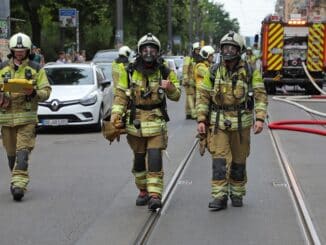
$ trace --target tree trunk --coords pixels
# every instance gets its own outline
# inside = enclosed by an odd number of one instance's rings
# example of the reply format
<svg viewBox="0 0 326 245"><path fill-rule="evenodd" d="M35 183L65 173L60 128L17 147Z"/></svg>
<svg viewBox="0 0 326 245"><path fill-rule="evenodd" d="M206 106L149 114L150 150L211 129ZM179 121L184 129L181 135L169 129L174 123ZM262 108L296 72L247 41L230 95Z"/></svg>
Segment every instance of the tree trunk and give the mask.
<svg viewBox="0 0 326 245"><path fill-rule="evenodd" d="M32 43L38 47L42 46L41 45L41 25L38 14L38 11L40 7L39 1L35 1L23 0L22 3L24 9L28 14L32 29L32 38L31 36Z"/></svg>

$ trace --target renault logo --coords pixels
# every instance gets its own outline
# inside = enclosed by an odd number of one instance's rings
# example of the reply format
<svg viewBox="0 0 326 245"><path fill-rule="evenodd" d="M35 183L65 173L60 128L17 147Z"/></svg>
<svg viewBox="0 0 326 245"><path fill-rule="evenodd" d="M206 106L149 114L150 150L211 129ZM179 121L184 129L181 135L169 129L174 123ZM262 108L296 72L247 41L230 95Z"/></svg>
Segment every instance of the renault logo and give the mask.
<svg viewBox="0 0 326 245"><path fill-rule="evenodd" d="M59 101L57 100L53 100L51 103L51 110L53 111L57 111L59 109L60 105Z"/></svg>

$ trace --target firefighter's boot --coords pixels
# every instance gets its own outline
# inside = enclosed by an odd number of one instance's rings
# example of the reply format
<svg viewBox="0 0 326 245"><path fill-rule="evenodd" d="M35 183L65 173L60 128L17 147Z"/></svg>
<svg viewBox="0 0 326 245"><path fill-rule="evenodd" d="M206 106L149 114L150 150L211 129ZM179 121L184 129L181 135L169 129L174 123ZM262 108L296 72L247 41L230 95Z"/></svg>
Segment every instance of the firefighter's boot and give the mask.
<svg viewBox="0 0 326 245"><path fill-rule="evenodd" d="M24 189L19 187L15 187L11 186L10 188L12 196L13 196L13 200L19 202L21 201L24 196Z"/></svg>
<svg viewBox="0 0 326 245"><path fill-rule="evenodd" d="M157 209L162 207L161 199L157 196L151 196L148 204L148 209L149 209L153 211L155 211Z"/></svg>
<svg viewBox="0 0 326 245"><path fill-rule="evenodd" d="M220 198L214 198L210 203L209 201L209 205L208 207L212 209L214 209L214 211L218 211L224 209L228 208L227 207L227 196L224 196Z"/></svg>
<svg viewBox="0 0 326 245"><path fill-rule="evenodd" d="M231 195L230 198L231 198L231 202L233 207L242 207L243 205L243 200L242 196L237 196Z"/></svg>
<svg viewBox="0 0 326 245"><path fill-rule="evenodd" d="M147 190L140 190L140 192L136 200L136 206L142 206L147 205L149 198L149 196Z"/></svg>

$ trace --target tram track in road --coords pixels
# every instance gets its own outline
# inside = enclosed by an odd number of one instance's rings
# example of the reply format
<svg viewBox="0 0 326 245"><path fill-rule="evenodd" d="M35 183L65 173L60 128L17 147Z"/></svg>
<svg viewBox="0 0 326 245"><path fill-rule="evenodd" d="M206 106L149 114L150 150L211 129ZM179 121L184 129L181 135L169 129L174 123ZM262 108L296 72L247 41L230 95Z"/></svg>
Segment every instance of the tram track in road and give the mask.
<svg viewBox="0 0 326 245"><path fill-rule="evenodd" d="M162 200L162 208L156 211L157 212L152 212L144 224L138 235L135 240L132 244L137 245L142 245L146 244L152 233L160 217L165 211L168 206L168 202L169 203L178 184L178 182L183 175L184 172L187 165L190 161L195 151L196 147L198 143L198 140L196 139L188 152L180 163L164 192Z"/></svg>
<svg viewBox="0 0 326 245"><path fill-rule="evenodd" d="M289 187L289 192L293 201L296 211L298 215L298 219L303 232L304 237L307 244L312 245L321 245L321 242L311 216L308 209L301 189L300 188L299 183L297 179L293 168L291 164L288 160L281 143L278 137L276 132L272 130L269 130L270 137L281 168L287 183ZM269 124L270 123L268 118L267 120Z"/></svg>

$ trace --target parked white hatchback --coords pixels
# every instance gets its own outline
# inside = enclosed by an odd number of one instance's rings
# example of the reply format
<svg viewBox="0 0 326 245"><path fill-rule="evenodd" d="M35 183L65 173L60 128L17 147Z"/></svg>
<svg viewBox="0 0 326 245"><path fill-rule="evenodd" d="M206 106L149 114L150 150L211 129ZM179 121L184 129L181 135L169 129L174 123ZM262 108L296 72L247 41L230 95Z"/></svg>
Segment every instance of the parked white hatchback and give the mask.
<svg viewBox="0 0 326 245"><path fill-rule="evenodd" d="M100 130L103 117L110 114L113 100L113 93L111 83L111 81L106 79L101 69L96 65L92 63L64 64L51 63L44 67L49 81L52 88L52 92L50 98L45 102L39 103L38 115L39 121L39 126L53 127L64 126L71 126L88 125L94 130Z"/></svg>

